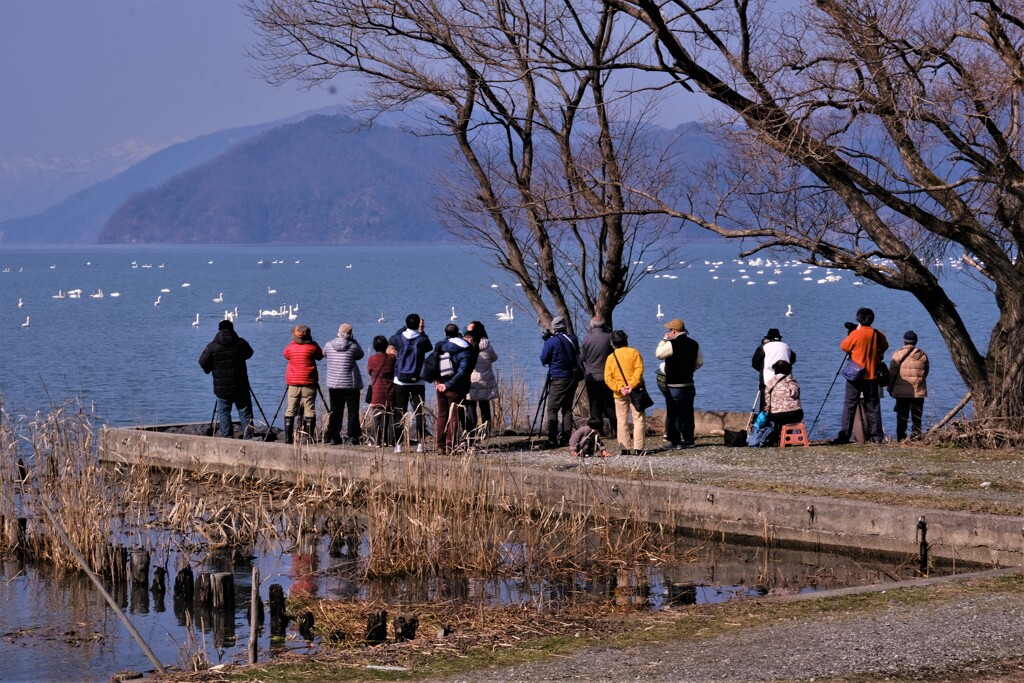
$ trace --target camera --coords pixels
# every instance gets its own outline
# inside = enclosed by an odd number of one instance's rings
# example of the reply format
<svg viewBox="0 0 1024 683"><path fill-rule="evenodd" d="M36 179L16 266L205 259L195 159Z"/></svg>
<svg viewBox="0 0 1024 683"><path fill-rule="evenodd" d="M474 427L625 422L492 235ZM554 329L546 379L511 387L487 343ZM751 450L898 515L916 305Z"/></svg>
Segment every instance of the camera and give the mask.
<svg viewBox="0 0 1024 683"><path fill-rule="evenodd" d="M847 330L851 332L857 329L858 325L856 323L852 322L844 322L844 326Z"/></svg>
<svg viewBox="0 0 1024 683"><path fill-rule="evenodd" d="M541 336L543 341L547 342L546 341L553 336L554 336L554 333L549 329L544 329Z"/></svg>

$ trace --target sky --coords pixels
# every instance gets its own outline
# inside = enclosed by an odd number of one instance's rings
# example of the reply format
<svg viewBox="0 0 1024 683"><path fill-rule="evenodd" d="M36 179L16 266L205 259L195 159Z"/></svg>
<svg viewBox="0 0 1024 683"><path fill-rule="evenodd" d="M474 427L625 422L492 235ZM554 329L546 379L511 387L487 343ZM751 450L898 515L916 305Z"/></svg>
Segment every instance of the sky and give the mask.
<svg viewBox="0 0 1024 683"><path fill-rule="evenodd" d="M245 48L256 40L252 27L235 0L0 0L0 156L46 156L97 152L130 139L162 145L229 128L264 122L345 101L346 89L338 88L333 96L323 89L303 93L297 86L272 87L253 74L253 62L245 56Z"/></svg>
<svg viewBox="0 0 1024 683"><path fill-rule="evenodd" d="M262 123L327 106L347 104L356 81L333 83L334 95L322 88L304 92L298 85L270 86L253 73L254 64L244 51L257 40L253 27L236 0L0 0L0 157L21 156L41 157L95 153L131 140L161 146L224 129ZM678 98L667 103L664 123L676 124L698 117L699 111Z"/></svg>

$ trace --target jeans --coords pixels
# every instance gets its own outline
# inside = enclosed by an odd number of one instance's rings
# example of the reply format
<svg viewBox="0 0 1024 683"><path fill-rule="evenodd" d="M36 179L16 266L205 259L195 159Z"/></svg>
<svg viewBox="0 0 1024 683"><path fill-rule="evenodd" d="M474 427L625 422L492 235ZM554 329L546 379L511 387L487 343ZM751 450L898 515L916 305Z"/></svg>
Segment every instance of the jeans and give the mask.
<svg viewBox="0 0 1024 683"><path fill-rule="evenodd" d="M222 437L233 438L233 426L231 418L232 405L237 406L239 421L243 431L242 439L252 439L253 431L253 417L251 400L248 394L243 397L230 398L216 397L216 406L219 422L219 432Z"/></svg>
<svg viewBox="0 0 1024 683"><path fill-rule="evenodd" d="M694 442L695 423L694 416L695 386L668 386L662 393L666 402L666 434L668 441L675 445Z"/></svg>
<svg viewBox="0 0 1024 683"><path fill-rule="evenodd" d="M435 391L437 402L437 415L435 425L435 439L438 451L442 453L451 452L455 444L461 437L460 430L464 417L462 413L462 400L465 394L452 391Z"/></svg>
<svg viewBox="0 0 1024 683"><path fill-rule="evenodd" d="M352 443L358 443L361 436L359 406L362 390L358 389L329 388L329 393L331 409L328 419L327 431L325 435L325 441L335 444L341 443L340 431L342 426L344 413L348 412L348 420L347 435Z"/></svg>
<svg viewBox="0 0 1024 683"><path fill-rule="evenodd" d="M585 384L588 399L590 416L602 419L608 417L610 430L607 434L617 434L617 419L613 392L603 380L594 380L586 379Z"/></svg>
<svg viewBox="0 0 1024 683"><path fill-rule="evenodd" d="M548 386L547 401L544 420L548 430L548 440L554 442L567 441L573 430L572 410L577 382L571 377L564 378L550 378ZM559 422L559 412L562 416Z"/></svg>
<svg viewBox="0 0 1024 683"><path fill-rule="evenodd" d="M880 404L880 394L881 388L877 380L863 380L847 381L844 402L841 431L836 441L847 442L853 438L854 432L854 424L858 403L863 395L864 413L866 419L865 432L865 440L880 443L884 438Z"/></svg>
<svg viewBox="0 0 1024 683"><path fill-rule="evenodd" d="M910 418L912 425L911 437L915 438L921 435L923 409L924 398L895 398L896 426L896 436L897 440L904 440L907 436L908 417Z"/></svg>
<svg viewBox="0 0 1024 683"><path fill-rule="evenodd" d="M409 410L410 404L415 415L415 436L411 436L412 439L417 439L421 444L424 440L425 432L424 414L425 386L421 384L413 385L403 385L395 384L395 408L403 415ZM402 435L397 433L396 437L401 441Z"/></svg>

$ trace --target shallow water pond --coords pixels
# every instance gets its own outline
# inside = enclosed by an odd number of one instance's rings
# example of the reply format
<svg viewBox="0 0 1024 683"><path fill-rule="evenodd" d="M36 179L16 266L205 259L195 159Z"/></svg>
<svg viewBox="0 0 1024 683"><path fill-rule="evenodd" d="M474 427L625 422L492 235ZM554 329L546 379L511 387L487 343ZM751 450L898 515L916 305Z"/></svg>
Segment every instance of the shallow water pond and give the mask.
<svg viewBox="0 0 1024 683"><path fill-rule="evenodd" d="M392 607L452 602L488 606L523 604L542 610L568 609L597 601L657 610L676 605L717 603L740 597L803 592L884 582L915 576L912 557L903 566L850 556L718 543L682 536L675 542L676 560L618 570L602 576L573 571L558 577L476 577L460 574L422 579L414 577L366 581L360 577L358 554L366 549L364 537L307 536L301 547L264 549L257 555L239 550L214 552L192 567L194 571L225 571L234 574L235 609L229 613L200 609L174 600L173 581L178 556L168 557L167 593L161 596L143 586L138 590L106 584L164 666L186 666L195 655L205 655L210 664L246 662L249 627L247 618L253 562L261 569L260 595L266 603L270 584L281 584L286 595L305 595L329 600L383 602ZM118 670L152 671L152 665L89 580L81 574L56 572L46 564L22 562L9 556L0 560L0 681L106 681ZM320 640L306 641L292 623L283 642L271 643L268 625L259 630L260 659L285 651L316 652Z"/></svg>

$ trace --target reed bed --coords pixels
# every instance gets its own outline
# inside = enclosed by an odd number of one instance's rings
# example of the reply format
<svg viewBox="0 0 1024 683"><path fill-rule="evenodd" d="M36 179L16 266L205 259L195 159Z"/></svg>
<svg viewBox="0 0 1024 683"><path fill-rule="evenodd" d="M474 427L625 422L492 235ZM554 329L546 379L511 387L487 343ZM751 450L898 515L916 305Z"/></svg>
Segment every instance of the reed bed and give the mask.
<svg viewBox="0 0 1024 683"><path fill-rule="evenodd" d="M413 457L399 474L381 467L371 481L341 485L324 477L294 485L201 472L161 472L142 467L116 468L97 464L92 415L75 401L29 420L19 421L0 411L0 452L4 453L0 500L4 522L3 547L70 569L76 562L51 529L41 508L47 505L67 530L74 544L98 573L109 575L120 561L119 547L149 549L158 565L174 555L180 564L221 548L244 548L253 552L273 544L287 548L297 545L304 534L335 533L342 537L363 536L365 545L353 570L362 578L435 576L456 571L479 576L518 576L527 581L558 572L586 571L656 561L671 545L665 530L635 521L613 521L597 502L586 508L527 509L518 505L519 492L477 482L472 457L446 459L446 468L436 468L436 456ZM15 520L26 518L28 533L20 539ZM21 468L15 453L28 453Z"/></svg>

